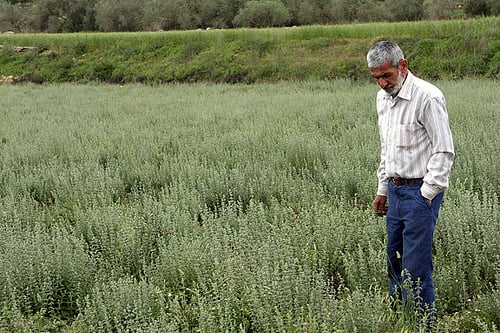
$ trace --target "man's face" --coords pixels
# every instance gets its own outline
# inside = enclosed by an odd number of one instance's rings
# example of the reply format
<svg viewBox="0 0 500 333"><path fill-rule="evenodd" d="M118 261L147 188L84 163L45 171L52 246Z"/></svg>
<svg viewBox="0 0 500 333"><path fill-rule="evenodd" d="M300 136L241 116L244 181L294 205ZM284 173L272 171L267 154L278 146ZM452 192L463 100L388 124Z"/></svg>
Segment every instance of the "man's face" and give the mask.
<svg viewBox="0 0 500 333"><path fill-rule="evenodd" d="M375 68L370 68L371 73L373 77L377 80L378 85L388 93L390 94L394 94L398 93L402 86L407 74L407 61L403 59L399 63L398 67L394 67L387 61L383 63L381 67Z"/></svg>

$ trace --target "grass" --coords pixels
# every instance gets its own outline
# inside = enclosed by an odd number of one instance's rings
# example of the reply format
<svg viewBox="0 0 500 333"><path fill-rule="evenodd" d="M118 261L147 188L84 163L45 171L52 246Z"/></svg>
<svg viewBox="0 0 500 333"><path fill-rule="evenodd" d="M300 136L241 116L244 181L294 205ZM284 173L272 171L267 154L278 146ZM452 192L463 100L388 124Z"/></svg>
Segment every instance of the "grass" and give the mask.
<svg viewBox="0 0 500 333"><path fill-rule="evenodd" d="M0 173L0 331L152 331L365 332L412 331L402 320L392 318L386 295L384 222L371 212L370 205L375 190L379 148L374 106L375 84L343 80L253 85L199 84L158 86L150 85L0 85L4 106L0 123L2 167ZM439 332L496 332L500 325L498 295L498 186L497 177L499 103L494 94L496 81L469 79L460 81L438 81L447 98L457 157L438 223L435 240L435 279L440 320Z"/></svg>
<svg viewBox="0 0 500 333"><path fill-rule="evenodd" d="M376 40L389 39L398 42L411 60L414 72L433 79L445 78L481 77L498 78L500 58L500 37L498 16L478 19L395 23L376 23L330 26L309 26L288 28L124 33L29 34L0 36L2 65L1 76L17 76L20 80L36 82L103 82L126 83L135 82L158 83L172 82L191 83L195 82L242 83L313 80L340 78L359 80L368 80L365 57L367 50ZM19 53L12 51L17 46L35 47L34 51Z"/></svg>

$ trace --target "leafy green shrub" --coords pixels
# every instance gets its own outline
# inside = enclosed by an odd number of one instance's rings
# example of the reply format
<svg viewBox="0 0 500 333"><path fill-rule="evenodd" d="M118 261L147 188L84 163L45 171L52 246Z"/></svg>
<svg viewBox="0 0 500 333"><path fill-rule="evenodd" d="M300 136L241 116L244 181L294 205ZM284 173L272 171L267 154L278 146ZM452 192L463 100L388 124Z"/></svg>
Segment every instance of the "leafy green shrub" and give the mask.
<svg viewBox="0 0 500 333"><path fill-rule="evenodd" d="M154 331L165 330L169 331L167 327L162 327L161 324L166 316L166 300L163 291L151 285L144 281L138 281L128 278L124 278L116 281L112 281L98 285L88 294L82 307L81 314L73 325L76 330L81 332L98 331Z"/></svg>
<svg viewBox="0 0 500 333"><path fill-rule="evenodd" d="M466 20L364 24L256 29L232 29L228 30L125 33L33 34L6 35L2 42L4 46L0 51L2 62L2 75L17 75L23 80L38 82L94 82L99 81L119 83L136 82L155 84L163 82L259 82L296 81L339 78L364 81L371 78L366 68L365 54L375 40L390 39L399 43L407 54L412 71L428 78L498 77L498 46L495 42L498 38L498 17ZM13 52L18 45L36 47L32 52ZM255 1L258 6L266 5L267 1ZM282 2L272 0L271 4Z"/></svg>
<svg viewBox="0 0 500 333"><path fill-rule="evenodd" d="M203 84L175 85L0 85L5 107L1 123L0 216L0 330L85 332L113 327L120 329L178 331L263 331L362 332L411 330L404 318L394 317L390 310L385 269L385 224L372 213L371 204L376 185L379 146L374 101L377 85L346 80L251 85ZM498 110L495 81L469 79L461 81L440 80L437 84L445 92L457 155L435 234L435 274L440 330L444 332L493 331L497 328L498 266L498 182L490 181L496 177Z"/></svg>
<svg viewBox="0 0 500 333"><path fill-rule="evenodd" d="M287 8L285 6L281 1L271 0L258 0L254 1L247 1L244 8L242 8L232 22L237 26L256 27L260 28L267 27L272 27L283 26L287 24L291 18Z"/></svg>
<svg viewBox="0 0 500 333"><path fill-rule="evenodd" d="M488 290L497 283L496 269L495 265L498 261L498 245L495 239L495 230L498 226L498 199L496 195L485 193L483 199L479 199L477 195L466 189L458 187L449 195L440 218L440 227L437 231L435 242L435 248L439 254L437 268L436 284L443 296L440 306L450 311L455 311L467 305L465 300L473 299L474 295L481 294L484 290ZM480 223L486 220L490 223Z"/></svg>
<svg viewBox="0 0 500 333"><path fill-rule="evenodd" d="M44 310L48 316L67 318L73 317L77 311L77 301L87 294L92 284L94 268L92 261L87 256L84 244L66 230L55 225L48 229L44 227L43 217L38 214L26 217L36 220L29 225L23 226L22 216L13 216L9 218L3 215L2 222L3 232L0 249L2 249L0 264L1 268L0 296L3 302L8 302L10 308L16 309L23 314L32 314Z"/></svg>
<svg viewBox="0 0 500 333"><path fill-rule="evenodd" d="M131 0L125 1L97 1L95 5L95 22L100 31L137 31L141 29L141 23L143 6L139 2Z"/></svg>

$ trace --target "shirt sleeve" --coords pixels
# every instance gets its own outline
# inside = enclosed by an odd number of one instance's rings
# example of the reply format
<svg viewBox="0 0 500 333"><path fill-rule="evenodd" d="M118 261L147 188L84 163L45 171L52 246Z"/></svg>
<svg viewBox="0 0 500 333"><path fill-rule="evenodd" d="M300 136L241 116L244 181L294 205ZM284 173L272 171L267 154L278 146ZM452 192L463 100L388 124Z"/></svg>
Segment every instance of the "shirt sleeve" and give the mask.
<svg viewBox="0 0 500 333"><path fill-rule="evenodd" d="M431 200L440 192L444 191L449 186L448 179L454 159L454 147L446 107L446 103L444 97L432 97L428 102L424 110L423 123L431 141L432 151L430 158L427 164L427 172L424 177L424 183L421 189L422 196Z"/></svg>
<svg viewBox="0 0 500 333"><path fill-rule="evenodd" d="M379 167L377 171L378 185L377 191L377 195L387 196L388 194L388 179L385 168L385 163L386 157L385 159L386 146L384 138L381 132L382 130L379 126L380 136L381 149L380 158L380 162Z"/></svg>

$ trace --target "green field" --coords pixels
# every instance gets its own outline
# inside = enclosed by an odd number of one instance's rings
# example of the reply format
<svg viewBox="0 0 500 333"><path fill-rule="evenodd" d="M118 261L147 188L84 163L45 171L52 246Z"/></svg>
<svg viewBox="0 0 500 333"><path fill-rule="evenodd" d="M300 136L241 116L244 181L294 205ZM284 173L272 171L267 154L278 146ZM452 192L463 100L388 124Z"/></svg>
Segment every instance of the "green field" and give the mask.
<svg viewBox="0 0 500 333"><path fill-rule="evenodd" d="M370 207L375 192L379 150L374 101L377 84L335 80L253 85L199 84L157 86L145 85L0 85L2 108L0 126L0 332L343 332L411 332L403 320L393 318L388 306L385 267L385 222L373 214ZM500 274L498 182L500 103L496 81L467 79L460 81L437 81L447 98L457 156L435 235L435 279L440 332L497 332L500 327Z"/></svg>
<svg viewBox="0 0 500 333"><path fill-rule="evenodd" d="M58 83L62 82L161 83L192 83L196 82L239 83L258 83L339 79L366 80L370 77L366 69L365 53L375 41L389 39L398 43L411 61L411 70L424 77L435 79L460 79L466 77L499 79L500 75L500 17L487 17L478 19L387 23L379 23L259 29L242 29L122 33L25 34L0 35L0 75L13 75L22 81ZM28 47L25 52L16 52L17 47Z"/></svg>

